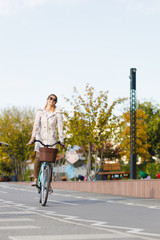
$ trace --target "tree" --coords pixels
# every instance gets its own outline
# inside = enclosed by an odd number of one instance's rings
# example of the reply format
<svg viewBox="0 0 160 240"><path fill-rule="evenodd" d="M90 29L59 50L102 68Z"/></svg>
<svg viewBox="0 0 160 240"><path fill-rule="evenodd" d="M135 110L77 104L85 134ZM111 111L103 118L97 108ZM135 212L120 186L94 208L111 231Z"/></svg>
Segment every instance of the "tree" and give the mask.
<svg viewBox="0 0 160 240"><path fill-rule="evenodd" d="M86 87L84 97L79 94L76 88L74 88L74 92L71 100L66 98L66 100L70 103L73 108L71 117L67 112L65 113L66 119L65 123L66 133L67 138L66 142L71 145L79 145L83 150L87 160L87 176L91 177L91 160L94 159L95 163L95 168L98 172L103 162L106 145L106 142L110 141L112 137L113 132L115 131L116 121L117 117L112 113L116 105L121 103L126 99L119 99L115 101L109 106L108 101L108 91L100 91L97 95L93 87L90 87L87 83ZM97 159L100 155L100 166L97 170Z"/></svg>
<svg viewBox="0 0 160 240"><path fill-rule="evenodd" d="M0 152L2 156L1 161L5 156L8 162L10 157L10 159L13 165L13 174L15 174L19 180L20 179L21 179L25 176L22 176L22 172L24 172L26 167L26 160L28 160L29 156L33 154L33 146L29 146L27 147L26 145L30 138L32 129L35 111L34 110L29 108L30 109L24 108L22 109L14 107L10 107L12 108L7 108L1 111L0 118L0 142L4 142L10 145L6 147L3 143L1 147L0 148Z"/></svg>
<svg viewBox="0 0 160 240"><path fill-rule="evenodd" d="M146 116L145 121L147 125L147 130L146 128L147 134L147 141L150 146L149 146L148 150L151 156L153 161L153 157L157 157L160 158L160 110L159 105L154 105L150 102L144 102L138 104L138 108L143 110L145 112Z"/></svg>
<svg viewBox="0 0 160 240"><path fill-rule="evenodd" d="M146 121L147 117L143 110L141 109L137 109L136 116L137 133L136 140L136 150L137 156L139 159L140 157L142 162L147 161L149 161L151 156L150 155L148 151L148 149L150 146L147 141L147 126ZM121 126L121 134L120 132L121 142L120 147L123 149L121 153L122 156L126 156L126 159L129 163L130 159L130 115L129 111L124 113L123 114L121 118L122 119Z"/></svg>
<svg viewBox="0 0 160 240"><path fill-rule="evenodd" d="M114 145L110 142L106 142L105 144L104 153L104 158L107 159L112 160L110 161L114 160L121 159L121 155L122 149L121 147L115 144Z"/></svg>
<svg viewBox="0 0 160 240"><path fill-rule="evenodd" d="M6 176L10 175L12 173L13 169L13 168L12 164L10 160L2 159L0 162L0 173Z"/></svg>

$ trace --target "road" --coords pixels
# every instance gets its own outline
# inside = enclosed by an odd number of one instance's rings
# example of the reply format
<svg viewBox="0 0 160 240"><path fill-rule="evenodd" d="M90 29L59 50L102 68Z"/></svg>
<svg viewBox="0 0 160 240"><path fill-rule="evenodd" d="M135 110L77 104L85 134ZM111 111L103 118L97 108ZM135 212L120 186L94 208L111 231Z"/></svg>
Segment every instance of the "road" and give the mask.
<svg viewBox="0 0 160 240"><path fill-rule="evenodd" d="M138 240L142 239L147 240L156 240L160 239L160 200L146 199L133 198L82 192L77 192L55 189L53 193L49 197L47 206L42 207L39 202L39 196L37 192L37 189L27 184L0 182L0 240L83 240L93 239L100 240L105 239L110 240L129 239Z"/></svg>

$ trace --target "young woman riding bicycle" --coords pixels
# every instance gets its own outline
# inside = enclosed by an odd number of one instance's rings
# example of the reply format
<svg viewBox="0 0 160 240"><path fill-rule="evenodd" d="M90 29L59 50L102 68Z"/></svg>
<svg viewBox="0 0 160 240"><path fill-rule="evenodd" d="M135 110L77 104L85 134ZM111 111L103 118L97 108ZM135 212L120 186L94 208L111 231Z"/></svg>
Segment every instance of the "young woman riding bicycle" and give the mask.
<svg viewBox="0 0 160 240"><path fill-rule="evenodd" d="M42 141L45 144L51 145L57 142L57 129L58 127L59 140L63 146L64 142L63 131L63 117L62 113L56 106L57 100L57 96L54 94L50 94L47 99L47 101L46 105L44 109L39 109L37 112L34 124L31 138L28 144L32 144L35 139ZM37 184L37 181L40 169L39 152L39 147L43 147L40 143L36 142L35 146L35 150L36 154L34 166L34 182L30 185L34 186L38 185ZM51 186L50 184L50 192L52 191ZM52 147L55 148L56 146Z"/></svg>

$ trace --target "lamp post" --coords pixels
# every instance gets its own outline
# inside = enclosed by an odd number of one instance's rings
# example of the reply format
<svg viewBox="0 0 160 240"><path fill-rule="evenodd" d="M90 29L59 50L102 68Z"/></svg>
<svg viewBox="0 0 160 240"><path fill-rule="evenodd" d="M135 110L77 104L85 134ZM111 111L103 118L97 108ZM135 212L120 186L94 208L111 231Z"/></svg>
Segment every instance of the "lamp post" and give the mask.
<svg viewBox="0 0 160 240"><path fill-rule="evenodd" d="M130 106L130 175L131 179L136 179L136 68L131 68L130 71Z"/></svg>

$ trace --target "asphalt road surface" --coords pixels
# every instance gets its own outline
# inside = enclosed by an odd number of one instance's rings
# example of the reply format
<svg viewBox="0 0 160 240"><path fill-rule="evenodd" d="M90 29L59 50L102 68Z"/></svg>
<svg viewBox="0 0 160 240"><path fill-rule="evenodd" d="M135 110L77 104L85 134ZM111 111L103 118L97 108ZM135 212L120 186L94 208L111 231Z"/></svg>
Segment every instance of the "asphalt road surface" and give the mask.
<svg viewBox="0 0 160 240"><path fill-rule="evenodd" d="M160 200L133 198L124 197L109 195L61 190L55 189L53 194L49 195L48 203L44 208L39 202L39 196L37 189L27 184L0 182L0 240L90 240L100 240L104 239L109 240L111 239L116 240L122 239L141 240L139 239L149 240L160 239Z"/></svg>

